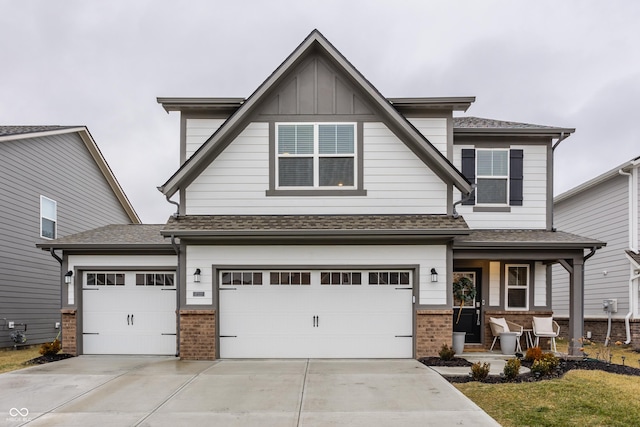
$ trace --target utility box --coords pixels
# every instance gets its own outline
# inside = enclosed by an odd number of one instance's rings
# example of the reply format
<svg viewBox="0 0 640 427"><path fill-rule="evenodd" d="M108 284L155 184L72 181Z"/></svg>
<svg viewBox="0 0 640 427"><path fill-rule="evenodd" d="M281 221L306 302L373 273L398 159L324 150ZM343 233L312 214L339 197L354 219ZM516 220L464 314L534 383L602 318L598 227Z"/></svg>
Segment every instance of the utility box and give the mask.
<svg viewBox="0 0 640 427"><path fill-rule="evenodd" d="M618 311L617 306L617 299L607 299L603 300L603 310L604 312L615 313Z"/></svg>

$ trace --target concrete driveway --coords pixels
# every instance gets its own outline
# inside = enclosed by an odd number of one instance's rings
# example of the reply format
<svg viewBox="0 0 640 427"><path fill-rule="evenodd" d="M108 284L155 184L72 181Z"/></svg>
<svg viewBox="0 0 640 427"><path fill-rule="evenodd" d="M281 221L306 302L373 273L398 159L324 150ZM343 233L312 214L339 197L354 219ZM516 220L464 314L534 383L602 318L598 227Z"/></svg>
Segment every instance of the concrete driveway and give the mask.
<svg viewBox="0 0 640 427"><path fill-rule="evenodd" d="M358 426L447 426L451 425L498 426L496 422L434 371L413 360L326 360L322 359L183 361L174 358L154 357L81 356L74 358L0 375L0 425L59 426L178 426L182 425L233 426L322 426L335 425Z"/></svg>

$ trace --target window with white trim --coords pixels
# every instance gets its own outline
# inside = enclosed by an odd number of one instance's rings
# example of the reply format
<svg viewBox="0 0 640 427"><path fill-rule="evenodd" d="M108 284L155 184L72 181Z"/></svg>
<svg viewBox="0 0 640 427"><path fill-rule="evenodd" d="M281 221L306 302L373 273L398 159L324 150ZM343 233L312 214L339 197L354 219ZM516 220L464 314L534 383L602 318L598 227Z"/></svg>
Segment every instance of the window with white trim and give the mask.
<svg viewBox="0 0 640 427"><path fill-rule="evenodd" d="M509 149L478 149L476 153L476 178L477 176L476 201L477 204L508 204L509 191L508 187L509 183Z"/></svg>
<svg viewBox="0 0 640 427"><path fill-rule="evenodd" d="M528 310L529 290L529 265L525 264L508 264L505 266L506 298L506 309L511 310Z"/></svg>
<svg viewBox="0 0 640 427"><path fill-rule="evenodd" d="M40 196L40 237L48 239L55 239L57 235L57 202L44 196Z"/></svg>
<svg viewBox="0 0 640 427"><path fill-rule="evenodd" d="M276 188L281 189L293 188L300 189L329 188L333 189L344 188L352 189L356 187L356 123L277 123L276 128Z"/></svg>

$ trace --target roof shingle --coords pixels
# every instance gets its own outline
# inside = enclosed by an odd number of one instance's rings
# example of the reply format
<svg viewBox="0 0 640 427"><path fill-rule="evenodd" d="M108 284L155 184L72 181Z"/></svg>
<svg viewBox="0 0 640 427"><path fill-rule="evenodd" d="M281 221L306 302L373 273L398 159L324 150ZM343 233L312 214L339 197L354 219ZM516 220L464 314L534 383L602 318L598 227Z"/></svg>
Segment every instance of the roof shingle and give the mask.
<svg viewBox="0 0 640 427"><path fill-rule="evenodd" d="M0 136L5 136L20 135L24 134L44 132L58 130L68 129L73 128L78 126L70 126L48 125L20 125L18 126L10 125L8 126L0 126Z"/></svg>
<svg viewBox="0 0 640 427"><path fill-rule="evenodd" d="M525 246L556 247L560 246L565 247L601 247L606 245L606 243L598 240L560 231L535 230L515 229L493 229L489 230L471 230L468 235L456 236L454 240L454 248L475 247L481 247L486 248L490 247Z"/></svg>
<svg viewBox="0 0 640 427"><path fill-rule="evenodd" d="M62 248L70 246L113 247L158 246L170 246L171 243L160 234L163 224L114 224L74 234L49 241L44 241L35 245L43 249L54 248Z"/></svg>

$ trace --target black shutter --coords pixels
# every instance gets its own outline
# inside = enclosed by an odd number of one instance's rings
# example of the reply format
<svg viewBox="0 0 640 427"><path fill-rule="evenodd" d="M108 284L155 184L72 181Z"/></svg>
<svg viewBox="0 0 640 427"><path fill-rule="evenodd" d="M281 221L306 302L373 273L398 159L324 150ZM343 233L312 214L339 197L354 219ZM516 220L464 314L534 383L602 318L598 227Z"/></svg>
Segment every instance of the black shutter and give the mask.
<svg viewBox="0 0 640 427"><path fill-rule="evenodd" d="M473 184L476 182L475 165L475 149L462 149L462 164L461 162L462 169L462 173L469 182ZM475 190L469 199L463 202L462 205L475 205Z"/></svg>
<svg viewBox="0 0 640 427"><path fill-rule="evenodd" d="M510 152L510 169L509 173L510 185L509 203L513 206L523 206L523 149L512 149Z"/></svg>

